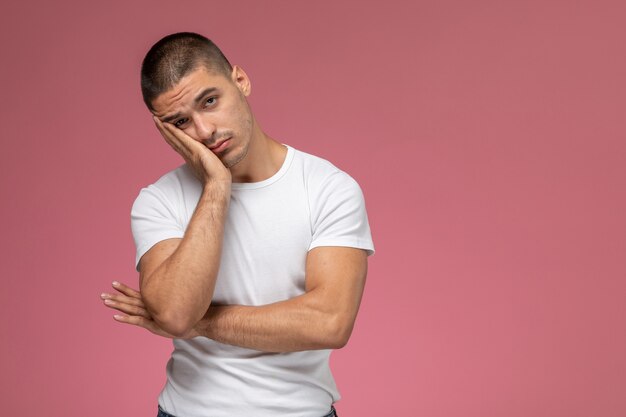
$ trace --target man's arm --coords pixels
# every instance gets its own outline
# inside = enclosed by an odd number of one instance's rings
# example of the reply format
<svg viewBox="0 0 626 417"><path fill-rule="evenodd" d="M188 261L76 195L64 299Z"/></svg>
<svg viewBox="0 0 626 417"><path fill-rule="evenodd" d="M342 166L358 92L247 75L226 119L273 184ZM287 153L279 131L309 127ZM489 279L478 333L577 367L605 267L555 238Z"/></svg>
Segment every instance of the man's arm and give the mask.
<svg viewBox="0 0 626 417"><path fill-rule="evenodd" d="M319 247L311 250L308 254L306 264L306 293L297 297L263 306L211 306L203 319L194 327L195 333L223 343L263 351L282 352L318 349L335 349L343 347L347 343L352 331L361 300L367 273L367 255L364 250L344 247Z"/></svg>
<svg viewBox="0 0 626 417"><path fill-rule="evenodd" d="M346 344L352 331L362 296L367 273L367 255L364 250L345 247L316 247L308 253L306 264L306 292L295 298L262 306L211 306L204 317L184 337L204 336L220 342L262 351L283 352L319 349L341 348ZM121 288L116 287L122 294L106 296L106 305L127 314L114 316L118 321L143 327L156 334L167 337L177 337L168 334L153 321L149 314L143 307L141 294L121 284Z"/></svg>
<svg viewBox="0 0 626 417"><path fill-rule="evenodd" d="M203 184L203 190L197 206L182 239L170 239L159 242L143 255L139 263L141 295L146 309L157 324L165 331L175 336L184 336L201 319L209 307L216 281L221 254L224 224L229 203L231 178L230 172L211 151L179 130L168 124L163 124L155 117L155 123L165 139L188 163Z"/></svg>

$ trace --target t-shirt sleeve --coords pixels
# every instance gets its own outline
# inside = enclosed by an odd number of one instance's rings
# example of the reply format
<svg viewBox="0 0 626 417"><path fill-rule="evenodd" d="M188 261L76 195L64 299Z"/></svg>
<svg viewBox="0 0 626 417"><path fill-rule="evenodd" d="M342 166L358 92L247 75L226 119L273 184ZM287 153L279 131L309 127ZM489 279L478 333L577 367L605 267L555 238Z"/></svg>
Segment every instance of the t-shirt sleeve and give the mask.
<svg viewBox="0 0 626 417"><path fill-rule="evenodd" d="M182 238L184 235L184 229L174 206L164 193L156 186L152 185L141 190L133 205L131 212L131 227L136 249L136 256L135 265L137 269L142 256L153 246L160 241L171 238Z"/></svg>
<svg viewBox="0 0 626 417"><path fill-rule="evenodd" d="M357 182L347 174L341 171L337 171L324 181L316 192L311 195L312 230L313 234L309 250L321 246L338 246L359 248L367 251L368 256L374 254L374 248L362 191Z"/></svg>

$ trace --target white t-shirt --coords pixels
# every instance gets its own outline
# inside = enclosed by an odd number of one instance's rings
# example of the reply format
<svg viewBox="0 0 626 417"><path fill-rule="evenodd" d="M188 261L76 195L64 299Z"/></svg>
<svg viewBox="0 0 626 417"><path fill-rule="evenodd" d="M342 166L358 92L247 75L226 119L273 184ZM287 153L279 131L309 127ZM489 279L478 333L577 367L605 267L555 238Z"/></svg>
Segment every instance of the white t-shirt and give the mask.
<svg viewBox="0 0 626 417"><path fill-rule="evenodd" d="M292 298L305 293L305 262L308 251L319 246L345 246L365 249L371 256L374 252L363 196L358 184L349 176L327 161L288 146L284 163L276 174L260 183L232 183L230 206L225 225L221 262L213 298L215 304L263 305ZM173 339L174 350L167 366L167 382L159 398L159 404L165 411L180 417L318 417L327 414L331 404L340 399L329 365L330 349L283 353L269 353L223 344L204 337L189 340ZM182 238L201 194L201 185L187 166L183 165L163 176L154 184L142 189L132 208L132 229L137 249L136 262L157 242L170 238Z"/></svg>

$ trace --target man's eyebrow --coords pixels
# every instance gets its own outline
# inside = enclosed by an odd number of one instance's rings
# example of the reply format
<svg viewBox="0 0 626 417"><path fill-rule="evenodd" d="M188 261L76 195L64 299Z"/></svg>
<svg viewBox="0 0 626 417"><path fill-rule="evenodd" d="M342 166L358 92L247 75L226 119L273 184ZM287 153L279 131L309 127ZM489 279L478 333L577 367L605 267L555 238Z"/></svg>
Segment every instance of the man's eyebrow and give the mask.
<svg viewBox="0 0 626 417"><path fill-rule="evenodd" d="M181 115L180 113L176 113L176 114L164 117L161 121L163 123L170 123L175 120L179 118Z"/></svg>
<svg viewBox="0 0 626 417"><path fill-rule="evenodd" d="M217 87L208 87L200 92L194 99L194 103L197 104L206 96L217 91ZM160 120L164 123L170 123L175 120L181 117L181 113L180 112L176 113L176 114L164 117L164 118Z"/></svg>
<svg viewBox="0 0 626 417"><path fill-rule="evenodd" d="M197 104L207 95L217 91L217 88L213 87L208 87L202 91L195 97L194 102L195 103Z"/></svg>

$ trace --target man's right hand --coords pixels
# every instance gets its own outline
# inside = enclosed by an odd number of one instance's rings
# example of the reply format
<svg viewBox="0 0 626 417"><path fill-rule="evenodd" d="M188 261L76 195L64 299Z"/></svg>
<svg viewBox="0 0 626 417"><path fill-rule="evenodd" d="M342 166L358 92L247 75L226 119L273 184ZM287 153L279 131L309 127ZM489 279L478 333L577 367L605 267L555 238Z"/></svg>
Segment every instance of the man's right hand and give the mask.
<svg viewBox="0 0 626 417"><path fill-rule="evenodd" d="M232 178L230 171L213 152L200 142L192 138L183 131L168 123L163 123L157 117L153 116L154 121L157 128L167 143L179 154L180 154L191 168L196 176L205 186L211 183L220 184L231 184Z"/></svg>

